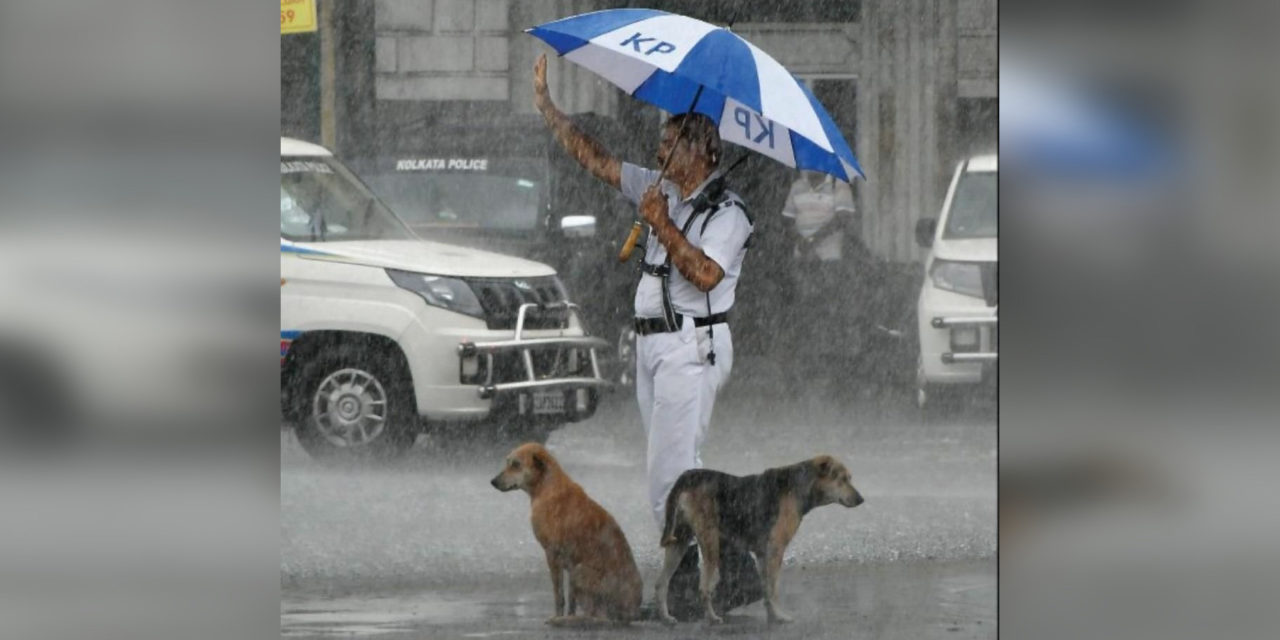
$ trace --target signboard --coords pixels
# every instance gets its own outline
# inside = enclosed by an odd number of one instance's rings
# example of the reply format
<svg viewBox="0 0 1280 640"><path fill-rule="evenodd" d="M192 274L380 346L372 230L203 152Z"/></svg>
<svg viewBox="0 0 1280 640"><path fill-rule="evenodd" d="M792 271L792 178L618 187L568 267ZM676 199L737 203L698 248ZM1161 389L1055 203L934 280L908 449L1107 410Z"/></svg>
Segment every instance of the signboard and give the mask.
<svg viewBox="0 0 1280 640"><path fill-rule="evenodd" d="M281 34L287 34L313 32L317 30L316 5L314 0L281 0Z"/></svg>
<svg viewBox="0 0 1280 640"><path fill-rule="evenodd" d="M395 167L396 171L488 171L488 158L447 158L435 157L433 158L417 158L397 159Z"/></svg>

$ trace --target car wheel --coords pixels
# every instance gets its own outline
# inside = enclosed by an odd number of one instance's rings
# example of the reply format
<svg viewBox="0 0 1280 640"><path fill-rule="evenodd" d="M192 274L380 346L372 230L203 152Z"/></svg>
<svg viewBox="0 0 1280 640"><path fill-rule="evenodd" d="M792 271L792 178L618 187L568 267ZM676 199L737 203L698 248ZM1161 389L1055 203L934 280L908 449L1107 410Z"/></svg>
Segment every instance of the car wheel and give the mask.
<svg viewBox="0 0 1280 640"><path fill-rule="evenodd" d="M413 445L416 435L411 385L407 372L391 358L344 345L323 353L303 367L302 378L305 391L300 398L299 421L296 434L300 444L313 458L333 461L388 460L398 457Z"/></svg>
<svg viewBox="0 0 1280 640"><path fill-rule="evenodd" d="M615 378L617 384L624 387L631 387L635 384L636 362L636 334L633 324L629 322L623 324L619 329L615 346L617 357L617 372Z"/></svg>

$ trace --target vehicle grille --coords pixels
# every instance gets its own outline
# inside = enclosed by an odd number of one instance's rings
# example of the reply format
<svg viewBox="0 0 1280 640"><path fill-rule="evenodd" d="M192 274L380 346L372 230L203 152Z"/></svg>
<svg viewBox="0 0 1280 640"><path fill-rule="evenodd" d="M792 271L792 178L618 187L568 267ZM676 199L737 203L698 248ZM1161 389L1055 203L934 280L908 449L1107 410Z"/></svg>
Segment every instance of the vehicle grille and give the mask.
<svg viewBox="0 0 1280 640"><path fill-rule="evenodd" d="M995 262L985 262L979 264L980 268L981 279L985 303L990 307L994 307L998 305L998 264Z"/></svg>
<svg viewBox="0 0 1280 640"><path fill-rule="evenodd" d="M536 348L530 350L536 379L544 379L591 375L589 357L584 351L558 348ZM528 379L521 354L515 350L494 354L492 382L498 384L524 381Z"/></svg>
<svg viewBox="0 0 1280 640"><path fill-rule="evenodd" d="M565 301L555 276L534 278L492 279L468 279L469 283L484 309L486 322L489 329L510 330L515 328L520 305L527 303L537 303L546 304ZM567 327L569 315L566 309L540 310L535 308L526 313L525 329L555 329Z"/></svg>

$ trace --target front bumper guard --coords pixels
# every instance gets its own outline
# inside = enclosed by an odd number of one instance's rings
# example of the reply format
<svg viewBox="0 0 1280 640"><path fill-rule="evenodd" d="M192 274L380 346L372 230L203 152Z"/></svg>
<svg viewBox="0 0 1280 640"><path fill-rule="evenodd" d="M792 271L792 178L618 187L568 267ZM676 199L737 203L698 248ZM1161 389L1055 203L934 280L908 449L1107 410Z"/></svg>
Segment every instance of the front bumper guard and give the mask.
<svg viewBox="0 0 1280 640"><path fill-rule="evenodd" d="M993 316L989 317L933 317L930 323L933 328L944 329L967 327L990 327L990 337L998 325L998 317ZM941 360L944 364L967 363L993 363L998 362L998 350L994 344L990 344L992 350L986 351L947 352L941 354ZM989 338L989 343L994 342Z"/></svg>
<svg viewBox="0 0 1280 640"><path fill-rule="evenodd" d="M559 388L564 389L597 388L612 389L613 383L601 376L596 349L609 348L609 343L601 338L588 336L532 338L523 338L525 320L529 310L535 308L540 310L579 309L578 305L570 302L548 304L528 303L520 305L513 339L481 342L464 341L458 345L457 350L460 359L472 357L485 358L486 377L477 388L478 395L486 400L499 394L523 392L539 389ZM575 348L585 351L589 360L590 376L572 376L549 378L539 378L534 367L532 349L545 347ZM495 354L509 351L519 351L526 379L520 381L497 383L493 382Z"/></svg>

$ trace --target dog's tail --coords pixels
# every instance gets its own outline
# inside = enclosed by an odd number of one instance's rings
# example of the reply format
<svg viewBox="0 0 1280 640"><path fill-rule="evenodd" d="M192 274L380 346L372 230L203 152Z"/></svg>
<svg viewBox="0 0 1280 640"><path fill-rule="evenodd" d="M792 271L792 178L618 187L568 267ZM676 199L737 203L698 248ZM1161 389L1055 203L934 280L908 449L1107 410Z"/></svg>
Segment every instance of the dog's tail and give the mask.
<svg viewBox="0 0 1280 640"><path fill-rule="evenodd" d="M683 486L678 481L672 489L668 496L665 506L665 516L663 532L660 540L660 545L664 547L670 546L676 543L675 532L677 525L676 521L677 517L678 499L683 490Z"/></svg>

